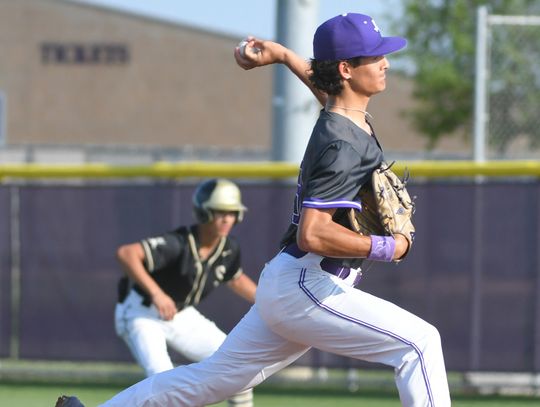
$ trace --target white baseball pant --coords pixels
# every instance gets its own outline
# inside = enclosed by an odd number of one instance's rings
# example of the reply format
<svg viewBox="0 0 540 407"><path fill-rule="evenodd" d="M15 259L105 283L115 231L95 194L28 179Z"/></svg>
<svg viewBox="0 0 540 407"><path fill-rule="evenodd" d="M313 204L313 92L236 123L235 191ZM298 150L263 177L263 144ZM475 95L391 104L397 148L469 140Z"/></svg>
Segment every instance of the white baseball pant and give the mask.
<svg viewBox="0 0 540 407"><path fill-rule="evenodd" d="M211 355L221 344L226 336L212 321L208 319L193 307L187 307L176 313L173 319L169 321L161 319L155 306L146 306L142 304L143 299L135 290L131 290L125 301L121 304L116 304L115 315L115 326L117 334L126 342L136 360L148 376L171 369L174 367L167 349L167 345L183 355L191 361L200 361Z"/></svg>
<svg viewBox="0 0 540 407"><path fill-rule="evenodd" d="M210 357L201 362L179 367L150 377L130 387L102 405L106 407L120 406L147 407L168 405L194 407L216 403L235 393L255 386L271 375L293 362L311 347L344 356L394 366L395 378L402 405L409 407L447 407L451 404L439 333L434 327L416 316L389 302L351 287L356 276L353 271L345 281L320 269L321 257L309 253L299 259L281 252L263 269L258 286L256 303L232 331L218 350Z"/></svg>
<svg viewBox="0 0 540 407"><path fill-rule="evenodd" d="M155 306L143 306L143 298L135 290L131 290L124 302L115 306L115 328L117 333L127 344L132 354L147 376L173 369L174 367L167 348L168 345L192 361L200 361L212 355L225 339L226 335L218 328L214 322L208 319L193 307L187 307L176 313L173 319L169 321L161 319ZM229 404L234 406L251 407L253 403L253 397L251 389L239 394L232 395Z"/></svg>

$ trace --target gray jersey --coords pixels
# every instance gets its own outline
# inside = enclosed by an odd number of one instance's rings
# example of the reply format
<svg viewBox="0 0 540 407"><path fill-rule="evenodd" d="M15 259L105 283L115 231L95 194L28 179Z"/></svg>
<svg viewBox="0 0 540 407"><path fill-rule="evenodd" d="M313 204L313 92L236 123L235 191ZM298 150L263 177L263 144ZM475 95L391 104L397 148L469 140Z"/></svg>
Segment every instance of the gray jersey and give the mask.
<svg viewBox="0 0 540 407"><path fill-rule="evenodd" d="M282 247L295 242L297 228L303 207L320 209L337 208L333 218L336 222L350 229L346 211L350 208L361 210L361 205L358 199L358 192L362 185L370 181L373 170L379 166L383 160L382 150L375 136L371 136L347 118L339 114L322 110L312 133L301 164L291 223L282 240ZM340 259L344 266L357 267L361 261L352 259Z"/></svg>

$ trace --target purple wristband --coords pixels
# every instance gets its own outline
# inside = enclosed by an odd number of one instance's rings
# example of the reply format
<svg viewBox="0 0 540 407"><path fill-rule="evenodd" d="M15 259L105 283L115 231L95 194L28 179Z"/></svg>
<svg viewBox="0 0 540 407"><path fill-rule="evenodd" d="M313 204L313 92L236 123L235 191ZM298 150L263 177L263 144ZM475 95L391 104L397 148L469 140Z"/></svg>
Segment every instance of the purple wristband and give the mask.
<svg viewBox="0 0 540 407"><path fill-rule="evenodd" d="M377 261L392 262L395 249L395 239L391 236L383 236L371 235L371 250L367 258L371 260Z"/></svg>

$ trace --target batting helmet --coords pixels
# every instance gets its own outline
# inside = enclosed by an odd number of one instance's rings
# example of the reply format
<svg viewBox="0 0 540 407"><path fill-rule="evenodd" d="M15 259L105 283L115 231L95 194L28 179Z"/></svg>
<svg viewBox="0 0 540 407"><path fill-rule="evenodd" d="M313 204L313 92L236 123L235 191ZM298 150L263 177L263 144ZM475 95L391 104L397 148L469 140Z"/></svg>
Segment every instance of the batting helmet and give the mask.
<svg viewBox="0 0 540 407"><path fill-rule="evenodd" d="M225 179L211 179L200 184L195 191L193 197L193 208L194 216L199 223L205 223L210 222L213 218L212 210L227 211L234 211L238 212L236 223L242 222L243 214L247 209L241 202L241 193L237 185L230 181Z"/></svg>

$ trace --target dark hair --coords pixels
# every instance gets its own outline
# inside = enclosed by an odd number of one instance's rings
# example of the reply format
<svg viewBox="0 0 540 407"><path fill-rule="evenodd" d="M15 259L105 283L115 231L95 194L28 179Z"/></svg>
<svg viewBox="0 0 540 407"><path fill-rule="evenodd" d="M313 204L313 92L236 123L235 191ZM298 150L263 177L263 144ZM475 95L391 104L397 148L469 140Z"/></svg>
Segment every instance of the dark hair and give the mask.
<svg viewBox="0 0 540 407"><path fill-rule="evenodd" d="M338 95L343 89L342 79L338 70L338 66L341 60L325 61L319 61L315 59L311 59L311 72L309 79L314 87L330 95ZM353 67L359 66L362 62L362 57L355 57L345 61Z"/></svg>

